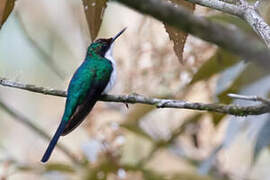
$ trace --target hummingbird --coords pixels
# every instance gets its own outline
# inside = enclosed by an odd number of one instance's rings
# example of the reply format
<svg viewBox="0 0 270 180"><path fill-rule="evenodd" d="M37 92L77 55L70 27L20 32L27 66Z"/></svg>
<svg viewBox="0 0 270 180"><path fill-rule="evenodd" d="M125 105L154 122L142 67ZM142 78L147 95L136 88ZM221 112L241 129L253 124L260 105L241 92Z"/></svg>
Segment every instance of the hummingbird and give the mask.
<svg viewBox="0 0 270 180"><path fill-rule="evenodd" d="M43 156L41 160L43 163L47 162L50 157L52 152L60 137L68 134L81 124L82 122L92 109L101 95L105 94L111 90L116 80L116 66L114 58L112 56L112 52L113 44L118 37L127 29L125 28L111 38L105 39L98 39L89 45L86 56L83 62L76 71L73 76L69 84L67 92L67 96L66 100L65 109L59 126L48 146L46 151Z"/></svg>

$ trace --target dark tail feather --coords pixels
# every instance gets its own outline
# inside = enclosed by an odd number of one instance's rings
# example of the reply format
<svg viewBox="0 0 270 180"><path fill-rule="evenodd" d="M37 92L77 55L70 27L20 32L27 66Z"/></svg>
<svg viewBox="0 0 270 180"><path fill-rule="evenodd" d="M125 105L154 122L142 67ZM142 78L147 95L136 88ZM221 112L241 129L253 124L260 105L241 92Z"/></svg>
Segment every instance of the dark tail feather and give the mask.
<svg viewBox="0 0 270 180"><path fill-rule="evenodd" d="M79 105L76 110L76 111L69 120L69 121L66 126L62 133L62 136L64 136L68 134L81 124L82 122L92 109L94 106L97 100L96 98L89 101L85 104Z"/></svg>
<svg viewBox="0 0 270 180"><path fill-rule="evenodd" d="M58 141L58 140L62 133L65 128L66 124L66 121L62 120L55 134L50 142L49 146L48 146L46 151L41 160L41 162L45 163L46 162L47 162L50 157L53 150Z"/></svg>

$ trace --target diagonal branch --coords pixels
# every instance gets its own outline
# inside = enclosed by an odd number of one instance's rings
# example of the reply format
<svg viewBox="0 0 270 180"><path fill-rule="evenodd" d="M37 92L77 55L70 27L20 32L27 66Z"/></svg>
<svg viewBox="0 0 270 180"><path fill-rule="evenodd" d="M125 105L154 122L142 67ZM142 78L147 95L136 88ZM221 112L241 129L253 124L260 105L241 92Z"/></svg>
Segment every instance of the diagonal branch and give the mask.
<svg viewBox="0 0 270 180"><path fill-rule="evenodd" d="M35 124L30 120L22 114L11 109L5 102L0 99L0 107L7 112L10 116L14 117L15 120L25 125L30 128L34 132L38 134L38 135L46 140L50 141L51 138L49 134L42 129L37 125ZM81 164L77 158L69 151L67 147L66 147L60 143L59 143L55 146L57 147L76 164L80 165Z"/></svg>
<svg viewBox="0 0 270 180"><path fill-rule="evenodd" d="M245 0L237 0L239 1L238 5L232 4L227 2L223 2L219 0L185 0L187 1L196 4L200 5L214 9L233 15L237 16L247 22L264 42L267 46L269 49L270 45L270 26L269 26L258 12L258 6L260 2L259 0L257 1L252 5L251 5Z"/></svg>
<svg viewBox="0 0 270 180"><path fill-rule="evenodd" d="M264 67L269 67L270 63L270 52L263 43L237 28L225 26L217 23L212 22L203 17L193 15L193 14L184 8L180 6L175 7L173 4L168 3L161 0L114 0L145 14L150 15L159 20L179 29L196 36L202 39L216 44L223 48L228 50L248 60L258 63Z"/></svg>
<svg viewBox="0 0 270 180"><path fill-rule="evenodd" d="M243 10L239 7L237 5L222 1L218 0L186 0L186 1L203 6L218 10L229 14L237 16L241 16L243 14Z"/></svg>
<svg viewBox="0 0 270 180"><path fill-rule="evenodd" d="M259 13L258 13L256 5L257 3L251 5L246 1L244 0L240 3L242 3L239 7L241 8L243 12L239 17L245 20L253 29L264 42L267 46L269 49L270 47L270 27L265 21ZM257 2L259 2L258 0Z"/></svg>
<svg viewBox="0 0 270 180"><path fill-rule="evenodd" d="M266 104L262 104L250 106L227 105L221 104L210 104L194 102L190 102L181 100L163 99L146 97L141 95L135 94L129 95L106 95L102 96L99 100L108 102L129 103L134 104L136 103L152 105L156 106L158 108L170 108L187 109L205 111L215 112L229 114L237 116L258 115L270 112L270 106ZM46 88L33 85L29 84L25 84L4 79L0 79L0 85L5 86L21 89L46 95L50 95L64 97L67 95L66 91L51 89Z"/></svg>

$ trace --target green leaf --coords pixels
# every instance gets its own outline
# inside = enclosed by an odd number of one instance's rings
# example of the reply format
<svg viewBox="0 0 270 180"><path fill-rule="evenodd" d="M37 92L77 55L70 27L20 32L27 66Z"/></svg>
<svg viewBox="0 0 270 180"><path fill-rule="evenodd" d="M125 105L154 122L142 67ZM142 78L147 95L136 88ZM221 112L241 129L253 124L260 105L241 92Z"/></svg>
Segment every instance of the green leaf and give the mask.
<svg viewBox="0 0 270 180"><path fill-rule="evenodd" d="M231 67L228 68L222 72L218 79L216 87L215 94L219 94L223 92L229 88L231 87L234 82L236 78L240 76L248 65L246 62L242 61L239 62Z"/></svg>
<svg viewBox="0 0 270 180"><path fill-rule="evenodd" d="M222 49L218 49L214 56L213 56L201 66L197 72L193 77L192 82L191 80L190 84L203 80L206 80L213 76L214 75L237 63L239 60L240 59L236 56Z"/></svg>
<svg viewBox="0 0 270 180"><path fill-rule="evenodd" d="M98 34L103 18L104 13L106 6L107 0L82 0L85 13L91 37L91 40L94 41Z"/></svg>
<svg viewBox="0 0 270 180"><path fill-rule="evenodd" d="M26 166L22 165L20 166L18 166L17 169L19 171L30 172L35 170L35 168L34 167L25 165Z"/></svg>
<svg viewBox="0 0 270 180"><path fill-rule="evenodd" d="M239 118L239 116L236 121L234 116L233 118L229 120L228 128L227 126L227 132L225 133L225 137L223 141L224 146L228 146L234 139L239 132L243 132L244 129L247 132L251 132L252 130L252 134L256 134L258 136L257 137L254 148L254 159L252 160L256 160L257 157L263 148L267 147L270 143L269 139L270 133L268 132L270 127L269 116L268 114L262 114L264 115L252 116L243 117ZM250 79L252 83L246 83L248 84L240 89L242 90L238 93L240 94L246 94L255 95L263 97L267 97L268 94L270 90L270 77L269 75L267 76L262 76L261 78L257 78L254 82ZM235 100L236 103L243 106L246 105L253 105L259 103L257 102L239 100ZM256 71L252 71L248 73L252 76L253 72L255 78ZM249 77L246 77L247 81L249 80ZM248 139L253 139L252 137L248 137ZM242 121L239 120L241 119Z"/></svg>
<svg viewBox="0 0 270 180"><path fill-rule="evenodd" d="M218 79L215 92L215 96L217 96L221 94L225 91L225 92L222 97L219 98L221 99L216 99L222 101L224 104L225 100L228 104L229 103L233 100L227 96L227 90L233 85L235 80L239 77L246 67L247 65L248 64L243 61L240 61L240 62L228 68L222 72ZM210 113L212 117L212 122L213 120L214 125L218 125L221 121L226 115L227 114L215 113Z"/></svg>
<svg viewBox="0 0 270 180"><path fill-rule="evenodd" d="M142 170L143 174L144 180L168 180L168 178L167 178L163 175L162 175L150 170Z"/></svg>
<svg viewBox="0 0 270 180"><path fill-rule="evenodd" d="M205 175L208 174L208 173L211 169L216 160L217 155L222 148L223 150L223 145L221 145L223 144L219 145L215 148L214 149L210 154L207 159L204 160L200 165L198 170L199 174Z"/></svg>
<svg viewBox="0 0 270 180"><path fill-rule="evenodd" d="M233 99L229 97L228 96L229 93L239 93L239 91L250 84L254 83L255 82L259 79L267 75L269 73L262 69L262 68L251 63L240 62L230 67L222 72L218 79L216 93L215 91L215 96L217 97L216 101L220 103L228 104L232 103ZM226 115L227 114L214 113L210 113L212 116L213 124L218 125L221 121Z"/></svg>
<svg viewBox="0 0 270 180"><path fill-rule="evenodd" d="M157 172L145 169L143 170L142 170L144 178L144 180L211 180L211 178L207 176L204 176L196 174L196 172L192 173L184 173L186 172L180 173L182 172L175 174L165 175Z"/></svg>
<svg viewBox="0 0 270 180"><path fill-rule="evenodd" d="M270 144L270 115L267 115L267 117L266 121L260 130L259 130L256 141L254 148L253 157L254 162L256 161L258 156L262 149L263 150L266 146L267 148ZM257 118L256 119L257 121Z"/></svg>
<svg viewBox="0 0 270 180"><path fill-rule="evenodd" d="M226 114L217 113L213 112L210 112L212 113L208 113L212 116L212 121L215 126L217 126L222 120L226 115Z"/></svg>
<svg viewBox="0 0 270 180"><path fill-rule="evenodd" d="M250 26L244 21L238 17L230 15L223 13L221 14L210 16L209 15L208 19L213 21L217 23L225 24L229 24L234 25L246 32L250 33L255 35L256 34L251 27L252 26Z"/></svg>
<svg viewBox="0 0 270 180"><path fill-rule="evenodd" d="M216 94L218 98L219 102L223 103L228 104L232 102L232 98L228 97L228 93L237 93L242 89L247 86L255 82L269 74L266 70L254 64L250 63L249 63L239 75L240 76L235 77L235 78L229 87L223 91L219 92L219 94Z"/></svg>
<svg viewBox="0 0 270 180"><path fill-rule="evenodd" d="M109 173L116 173L119 167L118 168L118 164L113 161L110 160L112 159L105 158L102 162L93 168L91 167L84 172L87 173L83 176L86 176L82 179L89 180L106 180Z"/></svg>
<svg viewBox="0 0 270 180"><path fill-rule="evenodd" d="M0 7L0 30L2 26L7 19L10 14L11 13L13 9L15 4L15 0L1 0Z"/></svg>
<svg viewBox="0 0 270 180"><path fill-rule="evenodd" d="M45 170L48 171L58 171L68 173L73 173L76 171L73 169L74 168L66 164L58 163L49 163L45 165Z"/></svg>

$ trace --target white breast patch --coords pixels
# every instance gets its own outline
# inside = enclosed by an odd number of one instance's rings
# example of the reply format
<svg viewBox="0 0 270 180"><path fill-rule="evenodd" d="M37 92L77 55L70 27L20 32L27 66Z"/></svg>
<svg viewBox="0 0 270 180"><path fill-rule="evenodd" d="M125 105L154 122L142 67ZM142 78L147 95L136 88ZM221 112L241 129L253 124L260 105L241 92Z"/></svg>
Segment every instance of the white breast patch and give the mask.
<svg viewBox="0 0 270 180"><path fill-rule="evenodd" d="M111 74L110 80L105 89L103 90L102 94L106 94L107 93L112 89L115 84L117 77L116 68L116 64L114 59L112 55L113 44L112 44L108 51L105 54L105 58L111 61L113 68L113 70Z"/></svg>

